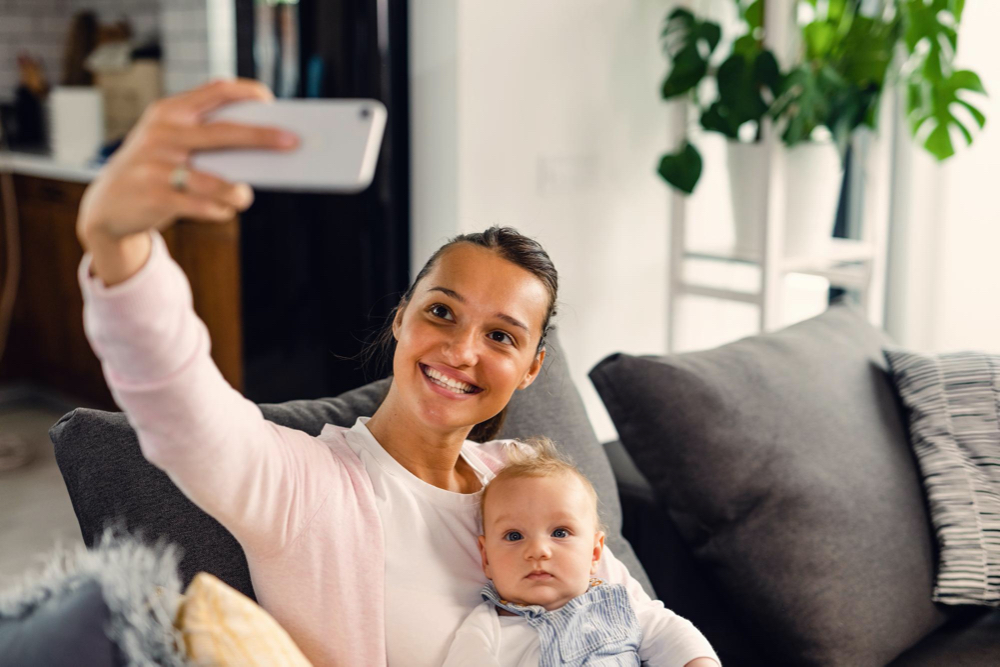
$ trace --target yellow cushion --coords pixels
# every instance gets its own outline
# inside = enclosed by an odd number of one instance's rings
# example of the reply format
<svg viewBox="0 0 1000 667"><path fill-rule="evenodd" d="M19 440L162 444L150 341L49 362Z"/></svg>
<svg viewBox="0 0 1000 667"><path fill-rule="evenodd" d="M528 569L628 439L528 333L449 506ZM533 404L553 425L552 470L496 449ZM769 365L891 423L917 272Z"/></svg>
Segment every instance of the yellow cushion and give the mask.
<svg viewBox="0 0 1000 667"><path fill-rule="evenodd" d="M304 656L288 634L268 613L250 599L209 573L202 572L197 574L188 587L176 620L176 626L182 633L190 660L196 665L226 666L230 665L272 667L282 666L297 667L311 667L311 663Z"/></svg>

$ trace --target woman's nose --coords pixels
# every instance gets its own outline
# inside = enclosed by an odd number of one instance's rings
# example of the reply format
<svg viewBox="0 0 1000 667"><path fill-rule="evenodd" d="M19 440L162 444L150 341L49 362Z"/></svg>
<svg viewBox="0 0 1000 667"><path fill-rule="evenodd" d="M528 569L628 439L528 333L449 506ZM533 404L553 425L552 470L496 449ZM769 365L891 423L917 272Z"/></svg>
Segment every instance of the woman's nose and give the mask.
<svg viewBox="0 0 1000 667"><path fill-rule="evenodd" d="M445 349L445 356L448 363L453 367L468 366L474 365L477 357L476 345L478 343L474 329L469 328L457 332L446 342Z"/></svg>

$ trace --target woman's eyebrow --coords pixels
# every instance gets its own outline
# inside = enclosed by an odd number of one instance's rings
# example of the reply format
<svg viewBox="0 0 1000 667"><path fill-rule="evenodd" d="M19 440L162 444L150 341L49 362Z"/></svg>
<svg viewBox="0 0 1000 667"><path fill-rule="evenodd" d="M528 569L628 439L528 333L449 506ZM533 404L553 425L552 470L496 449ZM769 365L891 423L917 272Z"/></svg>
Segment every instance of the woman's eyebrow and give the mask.
<svg viewBox="0 0 1000 667"><path fill-rule="evenodd" d="M452 298L453 298L461 303L465 304L465 298L454 291L448 288L440 286L433 286L428 289L428 291L438 291L443 293Z"/></svg>
<svg viewBox="0 0 1000 667"><path fill-rule="evenodd" d="M433 286L428 289L428 292L433 291L437 291L445 294L461 303L465 304L465 298L460 295L456 292L448 288L441 286ZM504 313L496 313L495 317L503 320L513 326L521 328L526 332L530 333L530 329L524 324L518 320Z"/></svg>

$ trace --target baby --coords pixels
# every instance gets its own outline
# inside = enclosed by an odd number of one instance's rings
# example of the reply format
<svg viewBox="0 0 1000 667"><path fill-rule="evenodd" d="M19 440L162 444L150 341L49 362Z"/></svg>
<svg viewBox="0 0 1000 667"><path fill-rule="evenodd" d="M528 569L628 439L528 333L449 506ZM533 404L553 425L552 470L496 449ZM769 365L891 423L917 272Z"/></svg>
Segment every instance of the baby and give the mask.
<svg viewBox="0 0 1000 667"><path fill-rule="evenodd" d="M639 592L633 600L623 584L613 584L596 578L606 538L598 518L596 491L580 470L560 457L549 440L538 440L512 451L509 463L485 488L481 500L483 534L478 538L484 573L490 581L482 591L483 601L459 627L443 667L491 666L495 667L577 665L666 665L680 667L717 667L718 658L702 634L690 623Z"/></svg>

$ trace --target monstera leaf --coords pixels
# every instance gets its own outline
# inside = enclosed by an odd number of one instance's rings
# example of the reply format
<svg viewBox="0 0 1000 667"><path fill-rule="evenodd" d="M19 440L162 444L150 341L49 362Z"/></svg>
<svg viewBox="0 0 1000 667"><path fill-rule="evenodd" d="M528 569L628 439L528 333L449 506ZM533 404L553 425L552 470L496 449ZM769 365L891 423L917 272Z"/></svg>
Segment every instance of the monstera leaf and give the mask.
<svg viewBox="0 0 1000 667"><path fill-rule="evenodd" d="M814 69L807 63L796 68L783 79L780 95L770 111L772 118L786 122L782 138L787 145L809 140L812 133L816 128L823 124L828 114L829 104L827 92L834 87L833 80L836 76L835 72L827 68Z"/></svg>
<svg viewBox="0 0 1000 667"><path fill-rule="evenodd" d="M776 60L771 52L758 47L748 51L734 53L719 68L717 75L719 97L702 115L700 121L706 130L719 132L734 140L739 138L739 129L746 122L759 122L767 112L771 102L778 93L780 85L780 74ZM765 92L769 93L769 98L765 99Z"/></svg>
<svg viewBox="0 0 1000 667"><path fill-rule="evenodd" d="M981 130L985 123L985 117L979 109L958 96L959 91L986 94L978 75L968 70L949 71L957 46L957 27L964 8L964 0L907 0L902 4L908 21L904 40L914 62L907 80L907 114L910 121L912 135L916 137L924 125L929 123L930 130L924 143L925 148L940 161L955 154L950 132L952 126L961 133L968 144L972 144L972 135L968 128L952 111L954 104L965 108Z"/></svg>
<svg viewBox="0 0 1000 667"><path fill-rule="evenodd" d="M882 87L899 37L900 27L899 22L889 22L858 15L852 18L849 28L832 53L837 69L844 73L844 78L859 90L873 86Z"/></svg>
<svg viewBox="0 0 1000 667"><path fill-rule="evenodd" d="M958 97L958 92L963 90L985 94L985 90L978 76L969 70L960 70L952 73L947 79L932 83L911 83L909 90L908 105L912 110L910 116L912 133L915 137L925 123L929 123L932 128L924 143L925 148L939 160L944 160L955 153L949 129L952 125L959 130L968 144L972 143L973 137L963 122L952 113L952 105L959 105L968 111L981 130L985 123L985 115L970 103Z"/></svg>
<svg viewBox="0 0 1000 667"><path fill-rule="evenodd" d="M677 153L664 155L661 159L658 169L660 176L670 184L676 188L687 194L691 194L700 177L702 170L702 159L700 154L692 144L686 142Z"/></svg>
<svg viewBox="0 0 1000 667"><path fill-rule="evenodd" d="M719 25L713 22L700 20L687 10L678 8L671 13L661 34L664 49L672 63L672 67L662 87L661 94L664 99L670 99L694 89L707 73L710 56L720 41L721 31Z"/></svg>

